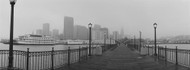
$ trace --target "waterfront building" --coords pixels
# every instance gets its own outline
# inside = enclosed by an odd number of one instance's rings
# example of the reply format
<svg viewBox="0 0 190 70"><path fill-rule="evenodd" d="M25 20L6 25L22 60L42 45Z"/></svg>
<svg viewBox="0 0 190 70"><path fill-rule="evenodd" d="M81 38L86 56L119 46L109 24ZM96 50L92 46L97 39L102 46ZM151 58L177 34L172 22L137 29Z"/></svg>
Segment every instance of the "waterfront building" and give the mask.
<svg viewBox="0 0 190 70"><path fill-rule="evenodd" d="M59 39L59 30L57 29L53 29L52 32L52 37L56 39Z"/></svg>
<svg viewBox="0 0 190 70"><path fill-rule="evenodd" d="M60 34L59 35L59 39L62 40L64 39L64 34L62 33Z"/></svg>
<svg viewBox="0 0 190 70"><path fill-rule="evenodd" d="M50 27L49 23L44 23L43 26L43 35L45 35L49 36L50 34Z"/></svg>
<svg viewBox="0 0 190 70"><path fill-rule="evenodd" d="M79 25L75 25L74 30L74 39L77 40L88 40L88 31L87 27Z"/></svg>
<svg viewBox="0 0 190 70"><path fill-rule="evenodd" d="M107 40L108 38L108 33L109 35L108 30L108 28L101 28L100 31L101 31L100 35L101 39L104 39L104 35Z"/></svg>
<svg viewBox="0 0 190 70"><path fill-rule="evenodd" d="M115 40L119 39L119 32L118 31L114 31L113 34L113 39Z"/></svg>
<svg viewBox="0 0 190 70"><path fill-rule="evenodd" d="M104 40L104 36L106 37L106 40L108 38L108 34L110 34L108 33L108 28L103 28L100 25L96 24L94 26L92 30L92 38L93 40ZM105 35L104 35L105 34Z"/></svg>
<svg viewBox="0 0 190 70"><path fill-rule="evenodd" d="M101 26L97 24L94 24L94 27L92 29L92 39L95 40L101 40L101 36L100 38L101 34L100 36L101 33L100 28L101 30Z"/></svg>
<svg viewBox="0 0 190 70"><path fill-rule="evenodd" d="M37 29L36 32L37 35L42 35L43 34L43 30L41 29Z"/></svg>
<svg viewBox="0 0 190 70"><path fill-rule="evenodd" d="M124 32L123 27L120 32L120 39L123 39L124 37Z"/></svg>
<svg viewBox="0 0 190 70"><path fill-rule="evenodd" d="M66 40L70 40L68 39L72 40L73 39L74 27L74 21L73 17L71 17L65 16L64 19L64 39Z"/></svg>

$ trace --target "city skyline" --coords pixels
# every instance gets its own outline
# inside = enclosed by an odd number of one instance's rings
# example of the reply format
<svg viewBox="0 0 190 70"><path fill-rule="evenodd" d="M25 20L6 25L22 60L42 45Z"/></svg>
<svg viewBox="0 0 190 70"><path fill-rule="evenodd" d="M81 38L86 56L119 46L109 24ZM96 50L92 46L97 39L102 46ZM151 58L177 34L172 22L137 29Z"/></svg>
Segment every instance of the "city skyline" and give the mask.
<svg viewBox="0 0 190 70"><path fill-rule="evenodd" d="M89 36L88 38L89 32L88 34L89 30L88 27L80 25L78 25L74 24L74 21L72 17L68 17L67 15L66 19L63 19L67 21L63 24L65 25L67 25L65 26L70 28L66 30L67 32L65 32L59 33L59 30L57 29L51 29L50 26L52 26L48 23L44 23L42 28L40 29L36 29L35 34L40 35L44 35L51 36L57 40L62 40L60 39L69 40L88 40ZM104 38L105 36L105 39L109 39L110 37L113 38L115 38L111 36L114 36L114 32L109 31L109 29L105 27L100 26L102 25L94 24L94 26L92 28L92 40L104 40ZM70 37L66 38L65 37L65 36L61 34L69 32L67 30L72 30L71 27L71 26L75 26L73 28L74 32L73 30L73 39L69 38ZM125 37L124 34L123 27L120 32L120 34L117 30L118 33L117 34L118 38L116 39L121 39ZM72 24L68 26L67 24ZM32 34L34 34L33 31Z"/></svg>
<svg viewBox="0 0 190 70"><path fill-rule="evenodd" d="M32 33L34 29L38 29L43 26L41 24L45 23L49 23L53 26L49 27L53 29L58 28L62 33L63 25L63 20L64 16L70 16L75 18L75 24L86 26L88 26L88 23L97 24L107 27L111 31L118 31L122 28L124 28L124 33L128 35L133 37L134 35L138 37L139 35L139 31L142 31L142 38L149 38L153 39L154 35L153 30L153 23L157 23L158 25L157 32L157 36L158 38L166 36L189 35L190 35L190 23L190 19L189 21L190 15L190 1L188 0L142 0L144 1L136 0L116 0L118 1L112 0L97 0L93 1L85 0L80 1L76 0L54 0L56 1L48 0L32 0L28 1L18 0L15 6L15 14L14 33L14 37L18 37L20 35ZM0 3L0 38L9 38L10 11L10 5L8 0L1 0Z"/></svg>
<svg viewBox="0 0 190 70"><path fill-rule="evenodd" d="M35 34L40 35L44 35L51 36L57 40L63 39L66 40L88 40L89 36L88 38L89 32L88 34L89 30L88 27L80 25L74 24L74 18L72 17L65 16L64 21L65 21L64 23L64 27L66 27L61 34L60 32L59 34L59 30L57 29L53 29L49 28L52 26L48 23L43 23L43 25L41 29L36 29L36 30ZM92 28L92 40L103 40L105 36L106 40L107 39L111 37L112 38L114 38L110 36L112 35L114 36L110 30L109 32L109 29L105 27L100 26L102 25L94 24L94 26ZM118 33L118 39L120 39L124 37L124 35L123 28L122 28L120 33ZM69 33L71 34L66 34L63 33ZM33 31L32 34L34 34ZM62 34L63 34L64 34L63 36ZM72 30L74 31L71 31ZM69 36L71 37L68 37Z"/></svg>

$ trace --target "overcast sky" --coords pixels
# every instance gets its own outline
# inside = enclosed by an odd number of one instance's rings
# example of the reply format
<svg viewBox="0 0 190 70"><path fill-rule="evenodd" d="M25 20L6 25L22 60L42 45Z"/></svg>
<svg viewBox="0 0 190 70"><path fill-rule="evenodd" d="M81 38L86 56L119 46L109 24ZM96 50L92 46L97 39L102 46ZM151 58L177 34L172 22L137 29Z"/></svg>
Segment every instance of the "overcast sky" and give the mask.
<svg viewBox="0 0 190 70"><path fill-rule="evenodd" d="M139 31L142 31L143 38L153 38L154 34L153 29L153 23L157 23L158 24L157 31L157 35L158 37L167 36L186 35L190 35L190 0L17 0L16 4L15 5L15 10L14 37L18 37L20 35L31 33L36 31L36 29L41 29L43 23L50 23L51 27L50 26L51 30L54 29L59 29L61 33L63 30L63 20L64 16L69 16L74 18L74 24L77 25L82 25L87 26L87 24L91 22L93 24L99 24L103 27L107 27L112 31L120 31L121 28L123 28L126 35L134 35L139 36ZM10 5L9 0L0 0L0 38L9 38L10 20L10 10L11 6Z"/></svg>

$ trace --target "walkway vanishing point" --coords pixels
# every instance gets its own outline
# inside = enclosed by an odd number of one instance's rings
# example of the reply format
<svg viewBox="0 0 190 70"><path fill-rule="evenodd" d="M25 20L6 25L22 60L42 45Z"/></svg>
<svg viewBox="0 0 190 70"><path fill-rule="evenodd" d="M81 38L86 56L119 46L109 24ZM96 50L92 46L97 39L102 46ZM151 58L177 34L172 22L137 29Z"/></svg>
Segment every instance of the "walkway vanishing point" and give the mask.
<svg viewBox="0 0 190 70"><path fill-rule="evenodd" d="M167 64L163 62L165 61L159 60L155 61L155 59L151 56L147 56L139 55L137 52L133 51L123 44L117 47L117 48L113 50L109 50L106 52L101 56L92 56L85 61L83 61L79 63L75 63L70 65L70 67L67 66L57 70L189 70L189 68L177 65L176 65L172 63L167 62Z"/></svg>

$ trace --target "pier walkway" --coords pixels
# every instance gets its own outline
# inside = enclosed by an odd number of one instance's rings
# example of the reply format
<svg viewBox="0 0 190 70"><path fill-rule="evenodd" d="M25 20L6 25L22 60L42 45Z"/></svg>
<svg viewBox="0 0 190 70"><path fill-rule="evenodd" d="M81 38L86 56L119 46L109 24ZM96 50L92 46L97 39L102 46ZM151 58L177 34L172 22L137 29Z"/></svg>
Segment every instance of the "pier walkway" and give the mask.
<svg viewBox="0 0 190 70"><path fill-rule="evenodd" d="M135 51L131 51L128 47L123 44L117 47L117 48L113 50L109 50L106 52L101 56L92 56L88 58L88 60L80 62L81 63L76 63L69 65L71 66L66 66L62 68L58 69L59 70L190 70L189 68L173 64L168 62L167 64L160 60L155 61L155 59L153 57L140 55L136 52Z"/></svg>

